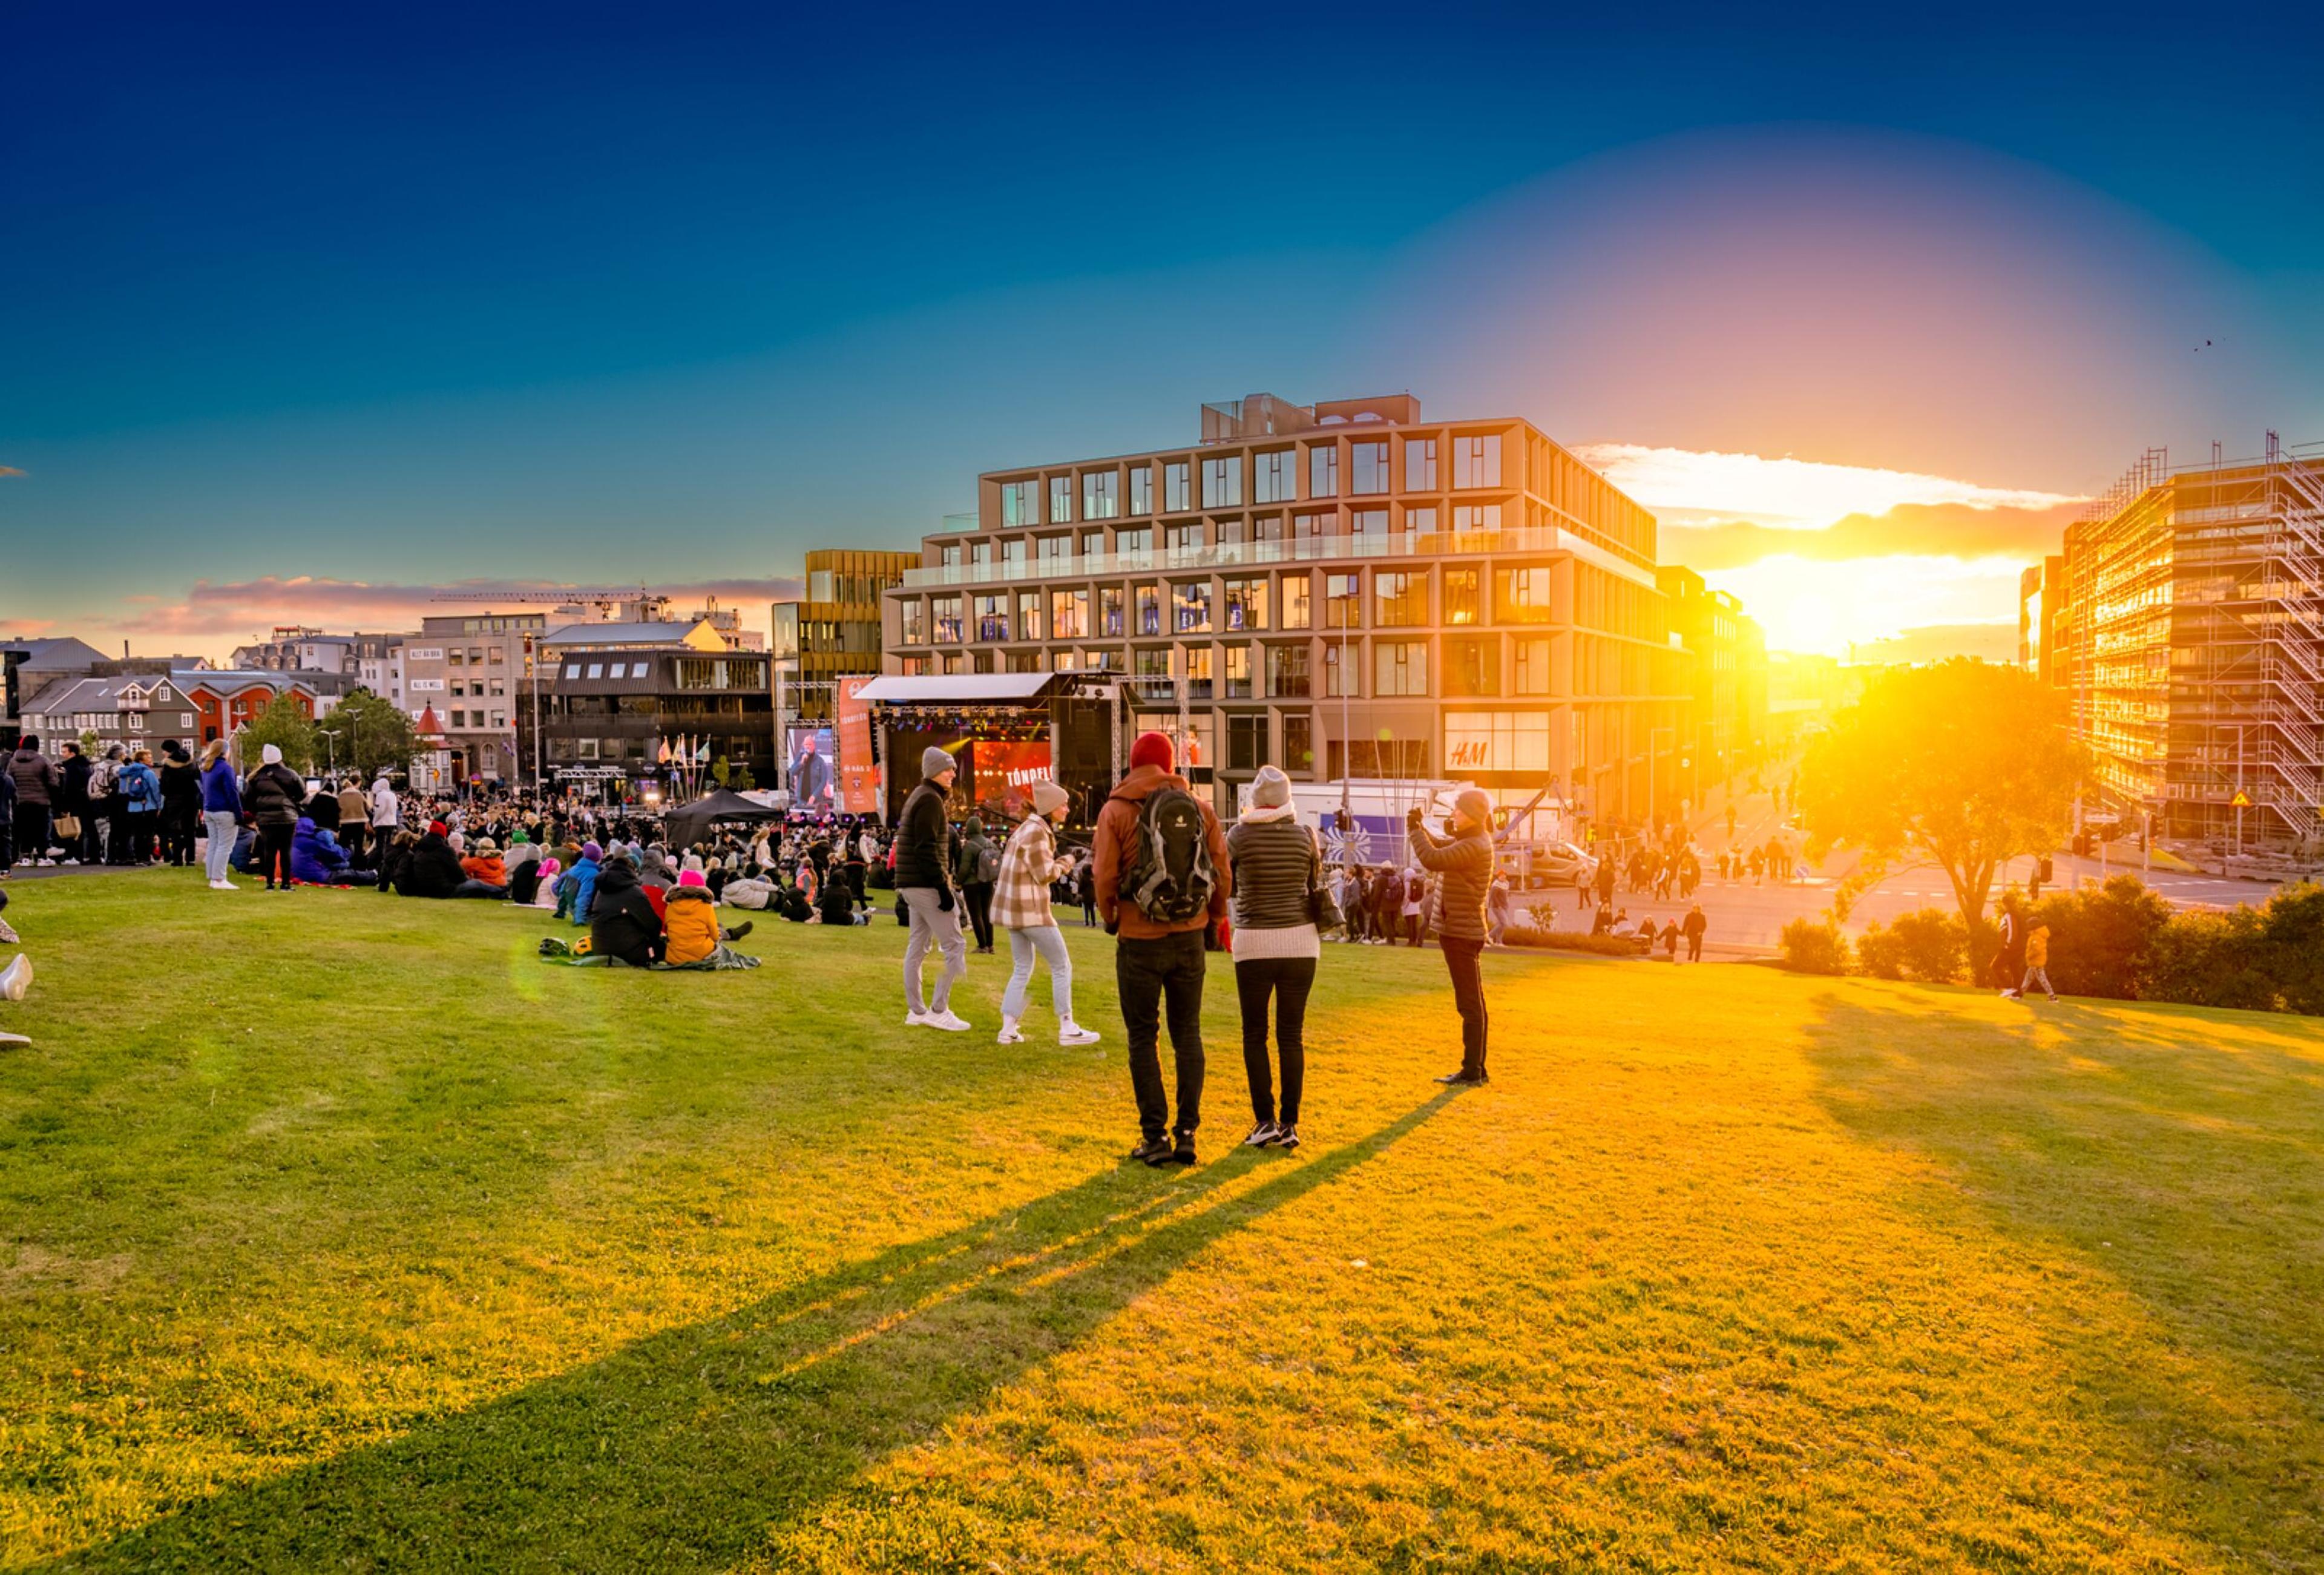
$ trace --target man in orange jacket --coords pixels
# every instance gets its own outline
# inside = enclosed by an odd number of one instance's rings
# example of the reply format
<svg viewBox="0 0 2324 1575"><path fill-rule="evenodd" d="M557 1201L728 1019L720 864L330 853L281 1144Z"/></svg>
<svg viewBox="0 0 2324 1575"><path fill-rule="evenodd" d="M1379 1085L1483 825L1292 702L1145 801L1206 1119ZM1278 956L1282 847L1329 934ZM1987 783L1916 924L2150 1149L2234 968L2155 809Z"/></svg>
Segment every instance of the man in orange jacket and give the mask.
<svg viewBox="0 0 2324 1575"><path fill-rule="evenodd" d="M1130 769L1098 815L1093 846L1096 904L1106 930L1117 935L1117 984L1142 1137L1130 1156L1152 1165L1194 1164L1194 1135L1199 1122L1204 1062L1201 1028L1206 933L1227 914L1231 885L1228 848L1215 811L1175 772L1175 751L1167 735L1150 731L1138 736L1130 755ZM1172 1123L1158 1059L1159 1021L1165 1001L1176 1065L1177 1117Z"/></svg>

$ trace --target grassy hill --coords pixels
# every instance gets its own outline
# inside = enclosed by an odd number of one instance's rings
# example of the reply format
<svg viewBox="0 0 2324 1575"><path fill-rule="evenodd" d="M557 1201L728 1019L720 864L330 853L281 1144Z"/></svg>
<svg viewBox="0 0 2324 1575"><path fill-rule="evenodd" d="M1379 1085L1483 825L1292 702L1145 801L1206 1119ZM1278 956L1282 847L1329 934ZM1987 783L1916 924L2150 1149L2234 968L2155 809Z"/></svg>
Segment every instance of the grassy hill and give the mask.
<svg viewBox="0 0 2324 1575"><path fill-rule="evenodd" d="M0 1552L6 1569L1207 1570L2293 1570L2324 1567L2324 1030L2304 1019L2081 1003L2019 1005L1975 991L1529 954L1491 956L1495 1083L1455 1096L1428 1080L1455 1064L1457 1030L1435 953L1328 948L1314 1006L1303 1150L1252 1154L1228 963L1213 972L1204 1165L1167 1174L1120 1162L1135 1135L1106 940L1068 924L1096 1052L991 1043L1005 960L978 959L958 1002L982 1032L949 1036L900 1027L898 929L759 928L754 973L653 975L544 966L530 955L546 917L353 893L223 894L163 873L17 883L11 912L41 968L32 1000L0 1014L35 1047L0 1054Z"/></svg>

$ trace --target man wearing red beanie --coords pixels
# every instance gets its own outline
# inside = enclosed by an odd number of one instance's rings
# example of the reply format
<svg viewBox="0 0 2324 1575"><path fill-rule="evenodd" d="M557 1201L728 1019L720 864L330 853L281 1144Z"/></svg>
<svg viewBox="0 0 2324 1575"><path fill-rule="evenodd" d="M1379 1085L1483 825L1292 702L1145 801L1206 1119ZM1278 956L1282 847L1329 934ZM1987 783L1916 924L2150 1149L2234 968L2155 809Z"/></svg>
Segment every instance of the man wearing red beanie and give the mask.
<svg viewBox="0 0 2324 1575"><path fill-rule="evenodd" d="M1117 986L1129 1043L1130 1072L1142 1138L1130 1156L1152 1165L1193 1164L1204 1067L1201 1018L1207 931L1226 914L1231 889L1229 852L1216 813L1174 771L1175 751L1167 735L1149 731L1138 736L1130 753L1130 769L1105 803L1096 823L1093 852L1096 907L1108 932L1117 935ZM1176 1065L1177 1116L1173 1123L1157 1056L1160 1019L1166 1003Z"/></svg>

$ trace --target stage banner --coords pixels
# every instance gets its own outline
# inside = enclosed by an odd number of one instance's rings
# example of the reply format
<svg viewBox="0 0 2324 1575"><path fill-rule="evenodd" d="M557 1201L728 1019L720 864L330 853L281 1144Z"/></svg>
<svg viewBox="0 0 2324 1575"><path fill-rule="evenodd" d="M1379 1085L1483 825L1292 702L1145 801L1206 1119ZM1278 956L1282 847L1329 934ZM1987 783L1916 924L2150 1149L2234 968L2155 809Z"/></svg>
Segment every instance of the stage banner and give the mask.
<svg viewBox="0 0 2324 1575"><path fill-rule="evenodd" d="M1052 777L1050 744L1046 741L1003 741L978 739L969 744L973 806L980 812L995 812L1011 823L1021 816L1029 802L1032 784Z"/></svg>
<svg viewBox="0 0 2324 1575"><path fill-rule="evenodd" d="M872 681L872 676L853 676L838 679L836 707L840 807L848 814L878 814L881 809L881 786L872 754L871 705L858 697L860 689Z"/></svg>

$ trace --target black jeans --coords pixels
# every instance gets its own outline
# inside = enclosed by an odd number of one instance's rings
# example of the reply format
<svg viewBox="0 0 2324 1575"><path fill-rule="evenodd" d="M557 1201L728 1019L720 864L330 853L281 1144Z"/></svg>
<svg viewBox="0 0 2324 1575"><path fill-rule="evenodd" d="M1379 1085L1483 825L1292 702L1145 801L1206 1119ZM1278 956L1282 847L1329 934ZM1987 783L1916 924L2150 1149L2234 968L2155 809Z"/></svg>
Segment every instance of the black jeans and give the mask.
<svg viewBox="0 0 2324 1575"><path fill-rule="evenodd" d="M291 882L290 861L295 825L262 824L258 828L258 858L259 870L268 886L281 885L287 888Z"/></svg>
<svg viewBox="0 0 2324 1575"><path fill-rule="evenodd" d="M1304 1083L1304 1015L1317 966L1314 958L1240 959L1234 964L1241 1020L1244 1060L1255 1120L1260 1123L1280 1120L1285 1126L1296 1126L1299 1118ZM1268 999L1272 993L1276 1009L1276 1037L1281 1063L1281 1098L1279 1110L1273 1091L1268 1051Z"/></svg>
<svg viewBox="0 0 2324 1575"><path fill-rule="evenodd" d="M172 865L191 865L196 862L195 843L199 823L198 800L189 803L174 803L164 806L161 819L162 852L165 861Z"/></svg>
<svg viewBox="0 0 2324 1575"><path fill-rule="evenodd" d="M993 925L990 916L994 882L968 882L961 886L961 893L974 935L974 943L979 950L991 950L994 943Z"/></svg>
<svg viewBox="0 0 2324 1575"><path fill-rule="evenodd" d="M1462 1022L1463 1051L1462 1073L1473 1078L1486 1073L1488 1015L1480 966L1482 941L1448 936L1439 937L1454 991L1455 1002Z"/></svg>
<svg viewBox="0 0 2324 1575"><path fill-rule="evenodd" d="M1120 938L1117 949L1117 989L1128 1038L1130 1069L1142 1133L1148 1138L1157 1138L1172 1128L1157 1054L1159 1018L1167 999L1168 1027L1175 1055L1178 1112L1175 1131L1189 1137L1198 1127L1204 1068L1201 1013L1205 965L1204 932L1194 929L1151 939Z"/></svg>

